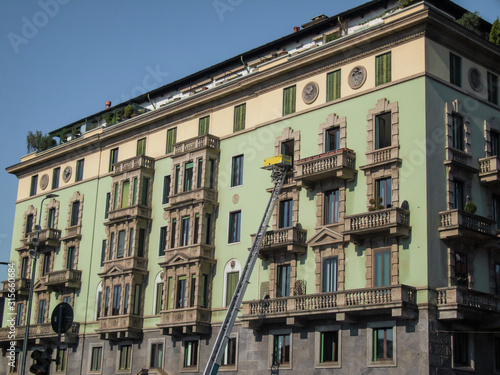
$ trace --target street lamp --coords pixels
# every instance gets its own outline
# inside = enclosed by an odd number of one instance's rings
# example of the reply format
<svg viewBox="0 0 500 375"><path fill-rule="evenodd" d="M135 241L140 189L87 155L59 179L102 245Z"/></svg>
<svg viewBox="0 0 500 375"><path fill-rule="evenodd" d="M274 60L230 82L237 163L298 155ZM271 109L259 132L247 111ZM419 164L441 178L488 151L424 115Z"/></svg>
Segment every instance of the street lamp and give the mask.
<svg viewBox="0 0 500 375"><path fill-rule="evenodd" d="M25 326L25 331L23 345L22 361L21 362L20 375L25 375L25 371L27 352L27 347L29 336L29 331L31 315L33 294L34 289L36 266L38 254L39 235L42 229L40 224L42 215L43 203L46 199L54 198L59 196L56 194L48 194L41 200L39 215L39 219L36 225L35 224L36 238L32 242L34 245L34 251L30 253L32 260L32 268L28 301L27 309L27 318Z"/></svg>

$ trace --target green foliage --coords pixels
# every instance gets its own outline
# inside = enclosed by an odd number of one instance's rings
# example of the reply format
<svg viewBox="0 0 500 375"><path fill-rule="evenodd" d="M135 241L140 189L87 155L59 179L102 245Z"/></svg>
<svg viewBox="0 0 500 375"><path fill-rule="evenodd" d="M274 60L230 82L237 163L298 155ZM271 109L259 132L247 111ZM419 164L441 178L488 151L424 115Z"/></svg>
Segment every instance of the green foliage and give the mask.
<svg viewBox="0 0 500 375"><path fill-rule="evenodd" d="M368 201L371 205L371 207L369 207L369 211L372 211L384 209L384 206L380 204L382 203L383 199L382 197L378 197L377 199L372 198Z"/></svg>
<svg viewBox="0 0 500 375"><path fill-rule="evenodd" d="M34 134L31 130L27 136L27 152L29 153L36 152L40 152L48 149L56 145L56 141L52 137L46 134L43 136L42 132L37 130Z"/></svg>
<svg viewBox="0 0 500 375"><path fill-rule="evenodd" d="M400 3L400 8L403 8L411 5L422 0L398 0L399 5Z"/></svg>
<svg viewBox="0 0 500 375"><path fill-rule="evenodd" d="M112 125L114 117L114 114L113 113L109 113L109 114L104 115L104 117L103 117L106 122L107 125Z"/></svg>
<svg viewBox="0 0 500 375"><path fill-rule="evenodd" d="M130 118L132 116L133 112L132 106L131 105L127 105L124 109L123 114L123 118L126 119Z"/></svg>
<svg viewBox="0 0 500 375"><path fill-rule="evenodd" d="M480 19L479 14L477 11L473 13L469 12L464 13L462 17L458 20L457 19L457 23L465 27L470 30L474 31L478 31L478 28L480 24Z"/></svg>
<svg viewBox="0 0 500 375"><path fill-rule="evenodd" d="M498 16L497 18L492 25L491 31L489 37L490 42L491 42L498 46L500 45L500 21Z"/></svg>
<svg viewBox="0 0 500 375"><path fill-rule="evenodd" d="M325 36L325 43L327 43L331 41L335 40L339 38L339 34L337 33L332 33Z"/></svg>
<svg viewBox="0 0 500 375"><path fill-rule="evenodd" d="M466 204L464 208L464 211L468 213L473 214L477 211L477 207L474 203L470 202Z"/></svg>

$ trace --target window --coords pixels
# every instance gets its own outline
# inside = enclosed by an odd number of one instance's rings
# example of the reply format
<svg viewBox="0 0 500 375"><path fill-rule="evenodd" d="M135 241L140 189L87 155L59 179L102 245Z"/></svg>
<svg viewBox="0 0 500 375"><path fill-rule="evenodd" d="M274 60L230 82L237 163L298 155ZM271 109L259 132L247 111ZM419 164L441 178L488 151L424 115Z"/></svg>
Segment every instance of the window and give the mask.
<svg viewBox="0 0 500 375"><path fill-rule="evenodd" d="M142 156L146 154L146 138L142 138L137 141L137 150L136 155L138 156Z"/></svg>
<svg viewBox="0 0 500 375"><path fill-rule="evenodd" d="M108 287L106 288L105 303L105 307L104 316L108 316L109 310L110 292L110 287Z"/></svg>
<svg viewBox="0 0 500 375"><path fill-rule="evenodd" d="M189 231L190 221L190 217L183 217L181 223L181 231L180 246L188 246L189 244Z"/></svg>
<svg viewBox="0 0 500 375"><path fill-rule="evenodd" d="M174 194L177 194L179 190L180 176L180 165L177 165L175 168L175 173L174 190Z"/></svg>
<svg viewBox="0 0 500 375"><path fill-rule="evenodd" d="M228 243L233 243L240 242L240 237L241 215L241 211L237 211L235 212L231 212L230 215L229 219L228 238Z"/></svg>
<svg viewBox="0 0 500 375"><path fill-rule="evenodd" d="M196 275L194 274L192 274L191 281L190 299L189 306L191 307L195 306L196 288Z"/></svg>
<svg viewBox="0 0 500 375"><path fill-rule="evenodd" d="M246 106L246 105L245 103L234 107L234 119L233 130L234 132L239 131L245 129Z"/></svg>
<svg viewBox="0 0 500 375"><path fill-rule="evenodd" d="M42 270L42 276L43 276L47 275L50 271L51 255L50 253L45 253L44 256L44 260Z"/></svg>
<svg viewBox="0 0 500 375"><path fill-rule="evenodd" d="M108 171L111 172L114 170L114 166L113 165L118 162L118 148L115 148L110 150L110 158Z"/></svg>
<svg viewBox="0 0 500 375"><path fill-rule="evenodd" d="M452 140L452 147L458 150L464 151L464 132L463 117L457 114L453 114L452 117L451 136Z"/></svg>
<svg viewBox="0 0 500 375"><path fill-rule="evenodd" d="M33 196L37 194L38 179L38 175L35 175L31 177L30 195L31 196Z"/></svg>
<svg viewBox="0 0 500 375"><path fill-rule="evenodd" d="M380 179L375 181L375 187L376 207L374 208L388 208L392 207L392 180L389 176L389 178Z"/></svg>
<svg viewBox="0 0 500 375"><path fill-rule="evenodd" d="M292 162L293 164L294 156L294 140L290 140L288 141L282 142L281 147L281 154L289 156L292 158Z"/></svg>
<svg viewBox="0 0 500 375"><path fill-rule="evenodd" d="M170 187L171 181L171 177L169 174L168 176L164 176L163 187L162 204L166 204L169 203Z"/></svg>
<svg viewBox="0 0 500 375"><path fill-rule="evenodd" d="M500 295L500 263L495 263L494 266L495 289L495 293L497 296Z"/></svg>
<svg viewBox="0 0 500 375"><path fill-rule="evenodd" d="M102 296L103 294L102 289L102 284L100 283L98 287L97 293L96 304L96 321L101 316L101 312Z"/></svg>
<svg viewBox="0 0 500 375"><path fill-rule="evenodd" d="M140 284L136 284L135 286L134 303L134 308L133 313L134 315L138 315L140 314L140 310L141 292L141 286Z"/></svg>
<svg viewBox="0 0 500 375"><path fill-rule="evenodd" d="M461 58L458 56L450 52L449 58L450 62L450 82L455 85L461 87Z"/></svg>
<svg viewBox="0 0 500 375"><path fill-rule="evenodd" d="M130 286L131 285L127 284L125 286L125 291L124 308L124 314L128 314L129 308L129 302Z"/></svg>
<svg viewBox="0 0 500 375"><path fill-rule="evenodd" d="M237 271L238 272L233 272L227 273L226 278L226 302L225 307L228 307L232 298L238 282L239 280L239 272Z"/></svg>
<svg viewBox="0 0 500 375"><path fill-rule="evenodd" d="M496 131L492 130L490 132L490 139L491 151L491 155L496 156L500 156L500 133Z"/></svg>
<svg viewBox="0 0 500 375"><path fill-rule="evenodd" d="M60 362L58 365L56 364L55 372L62 372L66 370L67 356L67 349L60 349Z"/></svg>
<svg viewBox="0 0 500 375"><path fill-rule="evenodd" d="M321 332L320 351L320 356L319 363L324 363L339 362L339 349L338 345L339 331L333 331L331 332Z"/></svg>
<svg viewBox="0 0 500 375"><path fill-rule="evenodd" d="M283 92L283 116L285 116L294 113L296 110L296 86L290 86L292 87L285 88Z"/></svg>
<svg viewBox="0 0 500 375"><path fill-rule="evenodd" d="M118 184L114 184L114 189L113 206L113 210L116 210L118 207L118 200L119 186Z"/></svg>
<svg viewBox="0 0 500 375"><path fill-rule="evenodd" d="M382 55L376 57L376 86L391 82L391 51Z"/></svg>
<svg viewBox="0 0 500 375"><path fill-rule="evenodd" d="M183 308L187 307L186 304L186 288L187 280L186 276L179 276L177 286L177 301L176 308Z"/></svg>
<svg viewBox="0 0 500 375"><path fill-rule="evenodd" d="M226 347L225 347L221 361L221 366L234 366L236 363L236 349L237 339L235 338L229 338Z"/></svg>
<svg viewBox="0 0 500 375"><path fill-rule="evenodd" d="M161 343L152 343L151 346L150 367L151 368L162 368L163 350L163 344Z"/></svg>
<svg viewBox="0 0 500 375"><path fill-rule="evenodd" d="M145 252L146 240L145 235L146 237L146 233L144 228L140 228L139 230L138 245L137 256L140 257L144 257Z"/></svg>
<svg viewBox="0 0 500 375"><path fill-rule="evenodd" d="M174 151L174 145L176 142L176 128L172 128L172 129L167 130L167 139L166 152L167 154L170 153Z"/></svg>
<svg viewBox="0 0 500 375"><path fill-rule="evenodd" d="M122 345L120 348L119 366L119 370L129 370L131 365L131 356L132 346L130 345Z"/></svg>
<svg viewBox="0 0 500 375"><path fill-rule="evenodd" d="M205 239L205 244L210 245L211 243L211 234L212 230L211 225L212 225L211 214L206 214L205 217L206 226Z"/></svg>
<svg viewBox="0 0 500 375"><path fill-rule="evenodd" d="M16 303L16 314L15 325L18 326L22 325L23 319L24 307L24 303L20 302L21 303Z"/></svg>
<svg viewBox="0 0 500 375"><path fill-rule="evenodd" d="M59 187L60 173L60 167L58 167L53 169L52 182L52 189L56 189Z"/></svg>
<svg viewBox="0 0 500 375"><path fill-rule="evenodd" d="M390 285L391 273L390 268L391 264L390 259L390 249L385 249L381 250L374 251L374 272L375 286L377 287L382 286L386 286Z"/></svg>
<svg viewBox="0 0 500 375"><path fill-rule="evenodd" d="M200 118L199 121L198 135L200 136L205 135L209 133L209 127L210 117L208 116L207 116Z"/></svg>
<svg viewBox="0 0 500 375"><path fill-rule="evenodd" d="M455 252L455 281L457 286L468 288L468 271L467 254L460 252Z"/></svg>
<svg viewBox="0 0 500 375"><path fill-rule="evenodd" d="M102 347L93 347L92 349L91 358L90 371L101 371L102 365Z"/></svg>
<svg viewBox="0 0 500 375"><path fill-rule="evenodd" d="M121 285L116 285L114 286L113 295L113 300L112 311L112 315L119 315L120 311L121 295Z"/></svg>
<svg viewBox="0 0 500 375"><path fill-rule="evenodd" d="M327 102L332 100L339 99L341 96L341 70L338 70L327 74Z"/></svg>
<svg viewBox="0 0 500 375"><path fill-rule="evenodd" d="M159 282L157 283L156 284L156 291L155 308L154 313L155 315L159 315L161 311L162 307L163 295L163 290L164 284L163 282Z"/></svg>
<svg viewBox="0 0 500 375"><path fill-rule="evenodd" d="M200 221L199 214L196 214L195 217L193 235L193 244L198 244L199 236L199 223Z"/></svg>
<svg viewBox="0 0 500 375"><path fill-rule="evenodd" d="M327 191L324 194L324 224L326 225L336 223L339 221L339 189Z"/></svg>
<svg viewBox="0 0 500 375"><path fill-rule="evenodd" d="M290 227L292 226L293 206L293 201L294 200L290 199L288 200L280 201L279 208L279 228L285 228Z"/></svg>
<svg viewBox="0 0 500 375"><path fill-rule="evenodd" d="M165 252L166 245L167 239L167 231L168 227L165 226L160 228L160 237L158 255L159 257L164 256Z"/></svg>
<svg viewBox="0 0 500 375"><path fill-rule="evenodd" d="M495 104L499 105L499 83L498 76L488 72L487 76L488 84L488 101Z"/></svg>
<svg viewBox="0 0 500 375"><path fill-rule="evenodd" d="M183 366L184 368L197 366L198 354L198 341L186 341L185 344L184 358L184 362Z"/></svg>
<svg viewBox="0 0 500 375"><path fill-rule="evenodd" d="M148 194L150 178L143 178L143 182L141 198L141 205L146 206L148 205Z"/></svg>
<svg viewBox="0 0 500 375"><path fill-rule="evenodd" d="M64 296L63 298L63 302L71 305L71 297L69 296Z"/></svg>
<svg viewBox="0 0 500 375"><path fill-rule="evenodd" d="M117 259L119 259L124 257L125 245L126 231L124 230L120 230L118 234L117 254Z"/></svg>
<svg viewBox="0 0 500 375"><path fill-rule="evenodd" d="M72 203L71 218L70 222L70 226L75 226L79 224L79 220L80 202L78 201L76 201Z"/></svg>
<svg viewBox="0 0 500 375"><path fill-rule="evenodd" d="M285 334L283 335L275 335L273 341L273 359L272 361L273 365L277 365L288 364L290 363L290 334Z"/></svg>
<svg viewBox="0 0 500 375"><path fill-rule="evenodd" d="M27 278L28 272L28 263L29 259L28 257L24 257L22 258L21 267L21 272L20 277L23 278Z"/></svg>
<svg viewBox="0 0 500 375"><path fill-rule="evenodd" d="M55 228L55 224L56 208L50 208L48 211L48 215L47 224L48 228L54 229Z"/></svg>
<svg viewBox="0 0 500 375"><path fill-rule="evenodd" d="M279 265L277 269L277 287L276 289L277 297L286 297L290 296L290 269L291 269L290 265Z"/></svg>
<svg viewBox="0 0 500 375"><path fill-rule="evenodd" d="M375 148L378 149L391 146L392 142L392 138L391 129L392 126L391 121L391 112L386 112L375 117Z"/></svg>
<svg viewBox="0 0 500 375"><path fill-rule="evenodd" d="M373 362L392 360L393 358L393 328L380 328L376 329L373 329Z"/></svg>
<svg viewBox="0 0 500 375"><path fill-rule="evenodd" d="M39 324L41 324L45 323L45 317L46 305L47 301L42 299L39 301L38 317L37 322Z"/></svg>
<svg viewBox="0 0 500 375"><path fill-rule="evenodd" d="M204 274L203 274L200 279L200 284L199 288L202 292L200 296L199 302L199 306L203 308L207 308L208 306L209 285L208 280L208 275Z"/></svg>
<svg viewBox="0 0 500 375"><path fill-rule="evenodd" d="M464 208L464 183L461 181L454 180L456 181L451 181L453 197L452 207L450 208L454 209L463 210Z"/></svg>
<svg viewBox="0 0 500 375"><path fill-rule="evenodd" d="M453 363L454 367L471 367L471 360L469 350L469 337L467 333L463 332L454 332L453 335Z"/></svg>
<svg viewBox="0 0 500 375"><path fill-rule="evenodd" d="M337 291L338 277L338 260L337 256L332 258L328 258L323 260L322 288L322 292L326 293L327 292L333 292Z"/></svg>
<svg viewBox="0 0 500 375"><path fill-rule="evenodd" d="M29 233L33 232L34 216L33 214L28 214L26 218L26 224L25 229L26 227L25 233L25 237L27 237Z"/></svg>
<svg viewBox="0 0 500 375"><path fill-rule="evenodd" d="M110 240L110 247L109 256L109 260L112 260L113 258L114 247L115 237L115 233L111 233Z"/></svg>
<svg viewBox="0 0 500 375"><path fill-rule="evenodd" d="M500 196L496 195L493 195L492 200L492 219L495 221L497 230L498 229L500 229Z"/></svg>
<svg viewBox="0 0 500 375"><path fill-rule="evenodd" d="M84 159L81 159L77 161L76 168L75 178L75 182L81 181L83 180L84 166Z"/></svg>
<svg viewBox="0 0 500 375"><path fill-rule="evenodd" d="M184 177L184 182L183 191L186 192L192 190L193 184L193 167L194 163L191 161L185 164Z"/></svg>
<svg viewBox="0 0 500 375"><path fill-rule="evenodd" d="M134 228L131 228L129 232L129 241L128 256L132 256L133 255L134 241Z"/></svg>
<svg viewBox="0 0 500 375"><path fill-rule="evenodd" d="M209 159L209 170L208 172L210 177L209 178L209 186L207 186L211 189L214 189L215 187L215 159Z"/></svg>
<svg viewBox="0 0 500 375"><path fill-rule="evenodd" d="M339 149L340 147L340 127L332 127L334 128L327 129L325 134L326 138L325 147L325 152L334 151Z"/></svg>
<svg viewBox="0 0 500 375"><path fill-rule="evenodd" d="M173 219L172 222L171 234L170 243L170 248L174 248L175 247L175 243L176 227L177 222L176 219Z"/></svg>
<svg viewBox="0 0 500 375"><path fill-rule="evenodd" d="M242 185L243 181L243 167L244 155L237 155L239 156L234 156L232 159L231 180L231 187L239 186Z"/></svg>
<svg viewBox="0 0 500 375"><path fill-rule="evenodd" d="M66 269L70 270L74 269L75 261L75 246L70 246L67 251L66 268Z"/></svg>
<svg viewBox="0 0 500 375"><path fill-rule="evenodd" d="M137 188L138 180L139 179L135 178L133 180L133 192L132 201L132 205L135 206L137 202Z"/></svg>
<svg viewBox="0 0 500 375"><path fill-rule="evenodd" d="M127 180L122 183L122 193L121 208L125 208L129 206L129 200L130 186L130 182L131 181Z"/></svg>
<svg viewBox="0 0 500 375"><path fill-rule="evenodd" d="M105 219L108 219L110 208L110 203L111 193L107 192L109 193L106 193L105 211Z"/></svg>

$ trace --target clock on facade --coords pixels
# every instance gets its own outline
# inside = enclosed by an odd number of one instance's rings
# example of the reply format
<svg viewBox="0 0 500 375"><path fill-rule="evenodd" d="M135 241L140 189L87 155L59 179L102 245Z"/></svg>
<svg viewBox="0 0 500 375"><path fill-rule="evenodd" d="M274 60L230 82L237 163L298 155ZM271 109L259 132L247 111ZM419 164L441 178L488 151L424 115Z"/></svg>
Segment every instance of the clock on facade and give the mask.
<svg viewBox="0 0 500 375"><path fill-rule="evenodd" d="M68 182L71 177L72 172L72 168L69 166L68 166L64 169L63 174L63 180L64 182Z"/></svg>

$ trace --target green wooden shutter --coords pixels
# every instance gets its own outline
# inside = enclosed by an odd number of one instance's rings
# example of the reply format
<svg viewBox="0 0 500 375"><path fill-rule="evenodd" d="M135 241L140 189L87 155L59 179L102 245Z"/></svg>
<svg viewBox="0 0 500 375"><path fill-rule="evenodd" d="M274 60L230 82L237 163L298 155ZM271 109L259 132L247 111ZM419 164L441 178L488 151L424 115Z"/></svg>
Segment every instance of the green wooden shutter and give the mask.
<svg viewBox="0 0 500 375"><path fill-rule="evenodd" d="M167 154L173 152L174 148L174 144L176 143L176 128L172 128L167 131L167 143L166 152Z"/></svg>
<svg viewBox="0 0 500 375"><path fill-rule="evenodd" d="M292 87L285 88L283 94L283 116L293 113L296 111L296 86L292 86Z"/></svg>
<svg viewBox="0 0 500 375"><path fill-rule="evenodd" d="M239 131L245 129L246 106L246 105L247 104L242 104L240 105L235 107L234 110L234 124L233 128L234 132Z"/></svg>
<svg viewBox="0 0 500 375"><path fill-rule="evenodd" d="M376 86L391 82L392 79L391 74L391 69L392 65L391 60L391 52L387 53L376 57Z"/></svg>
<svg viewBox="0 0 500 375"><path fill-rule="evenodd" d="M209 116L205 116L205 117L199 119L199 136L205 135L208 134L209 130L209 122L210 118Z"/></svg>
<svg viewBox="0 0 500 375"><path fill-rule="evenodd" d="M327 101L335 100L336 99L340 98L341 94L341 72L342 71L339 70L332 72L327 75Z"/></svg>

